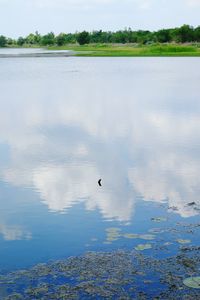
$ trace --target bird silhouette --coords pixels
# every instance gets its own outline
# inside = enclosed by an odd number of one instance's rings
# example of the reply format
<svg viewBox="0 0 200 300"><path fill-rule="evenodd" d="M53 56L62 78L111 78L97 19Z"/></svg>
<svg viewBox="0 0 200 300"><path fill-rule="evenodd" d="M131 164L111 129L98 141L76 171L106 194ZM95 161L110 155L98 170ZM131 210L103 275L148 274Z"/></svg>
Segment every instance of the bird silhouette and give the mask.
<svg viewBox="0 0 200 300"><path fill-rule="evenodd" d="M101 179L99 179L98 182L99 186L102 186L101 181Z"/></svg>

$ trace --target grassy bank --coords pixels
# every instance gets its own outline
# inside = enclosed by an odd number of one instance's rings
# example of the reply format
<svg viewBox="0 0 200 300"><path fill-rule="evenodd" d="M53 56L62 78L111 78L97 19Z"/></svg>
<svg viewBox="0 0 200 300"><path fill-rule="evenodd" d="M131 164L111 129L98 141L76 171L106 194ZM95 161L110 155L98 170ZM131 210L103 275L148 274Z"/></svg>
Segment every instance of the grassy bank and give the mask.
<svg viewBox="0 0 200 300"><path fill-rule="evenodd" d="M60 47L49 47L48 50L72 50L76 52L75 55L78 56L99 57L108 56L106 57L119 56L117 57L124 56L126 57L153 56L200 56L200 45L187 45L183 44L183 45L178 44L156 45L147 45L143 46L127 44L123 45L111 44L90 44L82 46L78 45L67 45Z"/></svg>

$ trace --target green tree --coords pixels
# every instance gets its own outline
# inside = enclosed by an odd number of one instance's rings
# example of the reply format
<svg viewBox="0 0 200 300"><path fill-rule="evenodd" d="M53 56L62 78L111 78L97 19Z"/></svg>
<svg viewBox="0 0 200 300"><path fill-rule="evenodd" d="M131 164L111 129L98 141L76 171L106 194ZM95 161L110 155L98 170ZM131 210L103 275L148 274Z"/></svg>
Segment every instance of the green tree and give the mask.
<svg viewBox="0 0 200 300"><path fill-rule="evenodd" d="M45 46L52 45L56 44L56 41L55 36L53 32L51 32L47 34L43 36L42 36L41 40L41 44Z"/></svg>
<svg viewBox="0 0 200 300"><path fill-rule="evenodd" d="M33 33L30 33L26 38L26 43L31 45L35 44L35 37Z"/></svg>
<svg viewBox="0 0 200 300"><path fill-rule="evenodd" d="M98 30L100 31L93 31L90 37L90 42L95 43L102 43L102 30Z"/></svg>
<svg viewBox="0 0 200 300"><path fill-rule="evenodd" d="M66 34L65 40L67 45L68 42L69 43L76 43L77 39L76 34L73 34L70 33Z"/></svg>
<svg viewBox="0 0 200 300"><path fill-rule="evenodd" d="M24 39L26 39L26 43L32 45L36 45L40 43L41 37L40 35L36 30L35 34L31 33Z"/></svg>
<svg viewBox="0 0 200 300"><path fill-rule="evenodd" d="M123 44L127 42L126 39L126 37L123 31L118 31L114 33L113 38L113 42L118 43L123 43Z"/></svg>
<svg viewBox="0 0 200 300"><path fill-rule="evenodd" d="M177 41L182 43L189 42L193 41L194 37L194 31L193 27L192 27L188 25L184 25L179 28L177 28L175 32L176 38Z"/></svg>
<svg viewBox="0 0 200 300"><path fill-rule="evenodd" d="M84 31L80 33L79 33L77 37L77 42L81 45L88 44L90 41L90 36L88 32Z"/></svg>
<svg viewBox="0 0 200 300"><path fill-rule="evenodd" d="M34 37L35 42L36 44L40 44L41 40L41 36L38 31L36 31Z"/></svg>
<svg viewBox="0 0 200 300"><path fill-rule="evenodd" d="M23 37L19 37L17 41L17 45L19 46L23 46L25 43L25 39Z"/></svg>
<svg viewBox="0 0 200 300"><path fill-rule="evenodd" d="M1 35L0 38L0 47L5 47L7 43L7 40L5 36Z"/></svg>
<svg viewBox="0 0 200 300"><path fill-rule="evenodd" d="M7 45L10 46L16 44L15 40L11 39L12 38L7 38Z"/></svg>
<svg viewBox="0 0 200 300"><path fill-rule="evenodd" d="M158 31L155 34L155 38L158 42L163 43L170 42L171 40L170 30L168 29L162 29Z"/></svg>
<svg viewBox="0 0 200 300"><path fill-rule="evenodd" d="M196 29L195 27L194 34L194 41L200 42L200 27L199 25Z"/></svg>
<svg viewBox="0 0 200 300"><path fill-rule="evenodd" d="M152 39L152 33L149 31L139 30L139 32L138 30L136 34L137 38L137 43L144 44L145 44L152 41L153 37Z"/></svg>
<svg viewBox="0 0 200 300"><path fill-rule="evenodd" d="M62 33L60 33L56 38L56 42L58 46L61 46L65 44L66 42L66 34Z"/></svg>

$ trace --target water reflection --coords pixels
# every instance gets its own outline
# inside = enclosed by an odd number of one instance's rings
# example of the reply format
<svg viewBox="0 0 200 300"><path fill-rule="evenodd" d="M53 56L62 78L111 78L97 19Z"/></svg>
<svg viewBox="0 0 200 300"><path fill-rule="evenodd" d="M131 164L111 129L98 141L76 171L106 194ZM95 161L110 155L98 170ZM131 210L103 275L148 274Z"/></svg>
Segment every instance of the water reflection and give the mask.
<svg viewBox="0 0 200 300"><path fill-rule="evenodd" d="M2 96L0 102L0 138L2 145L7 145L9 152L6 163L0 162L2 180L15 186L32 188L39 193L40 198L51 211L65 212L76 203L82 202L87 210L99 210L104 218L122 221L129 221L134 213L135 202L140 198L161 203L167 201L169 206L174 206L181 216L186 217L198 214L200 184L199 163L200 113L197 90L199 89L198 59L114 59L108 63L107 59L87 59L71 58L67 59L41 60L37 62L24 60L6 65L1 60L0 83ZM102 189L97 184L98 178L102 178ZM196 203L195 208L186 204L192 201ZM190 74L183 72L190 65ZM78 71L72 74L73 69Z"/></svg>
<svg viewBox="0 0 200 300"><path fill-rule="evenodd" d="M12 225L12 226L4 224L0 224L0 235L2 235L4 239L4 240L8 241L25 240L30 240L32 237L31 233L28 231L24 229L20 226L16 225Z"/></svg>

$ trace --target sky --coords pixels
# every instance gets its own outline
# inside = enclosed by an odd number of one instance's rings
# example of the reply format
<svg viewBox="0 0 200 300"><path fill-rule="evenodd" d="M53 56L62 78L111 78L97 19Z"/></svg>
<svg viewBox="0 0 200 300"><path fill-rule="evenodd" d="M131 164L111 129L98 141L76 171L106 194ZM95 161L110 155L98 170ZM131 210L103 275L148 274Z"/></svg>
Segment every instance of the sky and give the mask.
<svg viewBox="0 0 200 300"><path fill-rule="evenodd" d="M4 35L8 37L13 37L24 36L32 32L38 31L42 34L52 31L57 34L61 32L72 32L86 30L90 31L95 30L109 30L113 31L130 27L134 30L141 29L157 30L163 28L167 28L180 26L184 24L189 24L195 27L200 25L200 0L0 0L0 35Z"/></svg>

